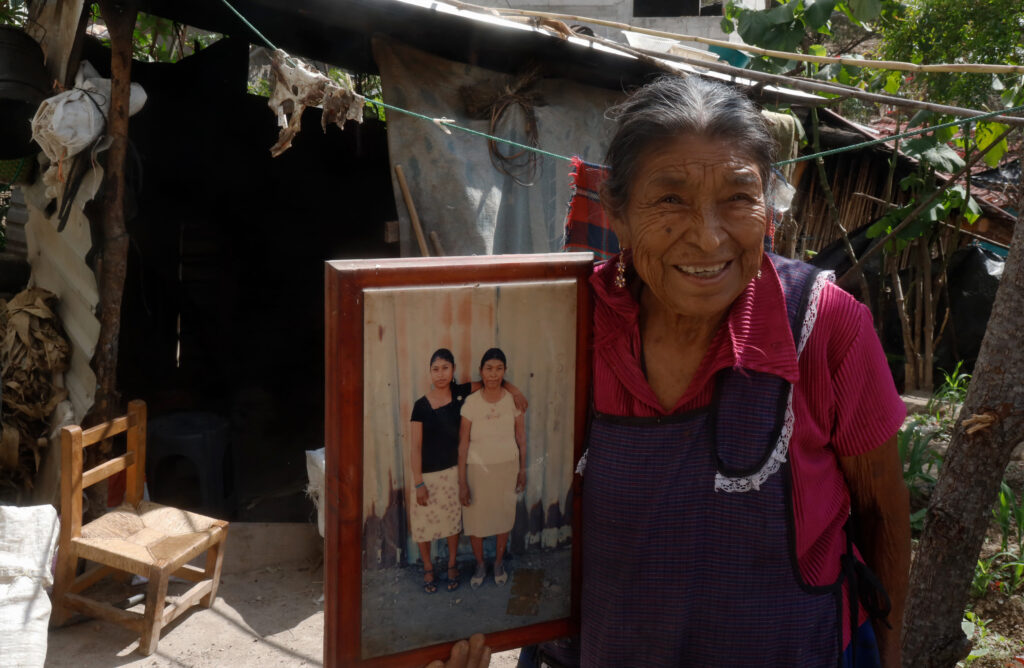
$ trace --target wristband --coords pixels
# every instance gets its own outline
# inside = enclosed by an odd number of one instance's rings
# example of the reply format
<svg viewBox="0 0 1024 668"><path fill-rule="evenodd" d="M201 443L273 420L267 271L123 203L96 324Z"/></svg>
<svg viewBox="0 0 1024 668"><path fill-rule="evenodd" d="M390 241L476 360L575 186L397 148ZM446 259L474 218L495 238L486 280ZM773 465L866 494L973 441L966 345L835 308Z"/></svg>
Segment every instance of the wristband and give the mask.
<svg viewBox="0 0 1024 668"><path fill-rule="evenodd" d="M417 489L425 486L425 482L421 482L415 485L416 490Z"/></svg>

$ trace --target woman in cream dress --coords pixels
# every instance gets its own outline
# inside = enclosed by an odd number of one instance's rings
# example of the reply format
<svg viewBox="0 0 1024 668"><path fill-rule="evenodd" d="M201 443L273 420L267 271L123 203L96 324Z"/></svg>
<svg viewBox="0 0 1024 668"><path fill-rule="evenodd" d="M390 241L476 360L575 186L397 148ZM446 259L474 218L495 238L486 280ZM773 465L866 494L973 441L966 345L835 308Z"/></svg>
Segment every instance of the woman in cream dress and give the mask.
<svg viewBox="0 0 1024 668"><path fill-rule="evenodd" d="M526 443L524 415L516 407L511 394L502 387L506 368L506 357L499 348L491 348L483 355L480 369L483 388L466 399L462 409L458 462L460 499L463 506L463 531L469 536L476 561L476 569L470 584L475 588L482 585L486 572L483 554L483 538L496 535L496 555L494 563L495 584L502 585L508 580L502 562L515 517L517 495L525 488L525 467Z"/></svg>

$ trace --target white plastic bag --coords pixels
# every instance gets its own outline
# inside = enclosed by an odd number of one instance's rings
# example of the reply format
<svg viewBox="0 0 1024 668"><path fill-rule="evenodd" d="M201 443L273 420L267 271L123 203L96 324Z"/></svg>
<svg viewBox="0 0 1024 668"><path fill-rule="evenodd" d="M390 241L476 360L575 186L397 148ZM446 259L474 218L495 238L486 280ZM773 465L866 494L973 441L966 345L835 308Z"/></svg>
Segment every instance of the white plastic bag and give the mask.
<svg viewBox="0 0 1024 668"><path fill-rule="evenodd" d="M43 101L32 119L33 137L52 163L77 154L96 139L103 131L110 106L111 81L101 78L88 61L83 61L75 80L75 88L62 92ZM146 93L139 84L132 83L129 102L129 114L133 115L141 110L146 100Z"/></svg>

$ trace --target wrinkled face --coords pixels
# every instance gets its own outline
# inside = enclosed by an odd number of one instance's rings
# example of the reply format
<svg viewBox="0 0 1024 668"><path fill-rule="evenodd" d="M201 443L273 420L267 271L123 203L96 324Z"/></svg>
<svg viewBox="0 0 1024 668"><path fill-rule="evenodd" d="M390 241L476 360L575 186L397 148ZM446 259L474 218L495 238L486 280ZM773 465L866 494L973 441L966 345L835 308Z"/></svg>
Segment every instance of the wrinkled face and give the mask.
<svg viewBox="0 0 1024 668"><path fill-rule="evenodd" d="M687 135L674 138L648 151L640 160L629 189L629 200L622 211L607 213L622 246L632 249L635 269L647 288L671 313L693 318L720 318L757 272L761 262L767 215L763 184L756 162L729 142Z"/></svg>
<svg viewBox="0 0 1024 668"><path fill-rule="evenodd" d="M443 390L451 384L454 374L454 365L446 360L438 358L430 365L430 373L431 381L435 388Z"/></svg>
<svg viewBox="0 0 1024 668"><path fill-rule="evenodd" d="M485 387L489 389L496 389L501 386L505 372L505 364L497 359L488 359L481 368L481 378Z"/></svg>

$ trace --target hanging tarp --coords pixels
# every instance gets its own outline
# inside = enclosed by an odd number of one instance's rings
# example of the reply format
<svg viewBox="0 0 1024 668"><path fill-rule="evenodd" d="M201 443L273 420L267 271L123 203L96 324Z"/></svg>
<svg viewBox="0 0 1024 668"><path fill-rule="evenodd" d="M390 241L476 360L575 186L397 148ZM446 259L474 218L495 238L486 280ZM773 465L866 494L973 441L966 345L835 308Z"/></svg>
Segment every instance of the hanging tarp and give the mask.
<svg viewBox="0 0 1024 668"><path fill-rule="evenodd" d="M521 253L558 251L562 246L571 164L559 158L525 153L509 145L496 144L493 151L487 139L457 130L446 132L428 121L387 110L389 155L392 164L403 168L425 236L436 231L446 255ZM438 57L383 38L374 38L374 54L381 72L384 102L433 117L451 119L459 125L540 148L564 156L578 155L589 161L601 161L613 126L604 116L605 110L624 96L620 93L560 79L545 78L542 71L528 68L514 76ZM420 255L397 179L394 188L399 214L403 256Z"/></svg>

